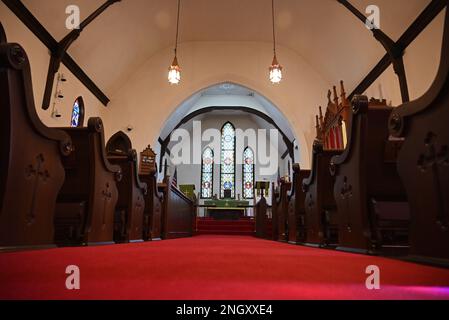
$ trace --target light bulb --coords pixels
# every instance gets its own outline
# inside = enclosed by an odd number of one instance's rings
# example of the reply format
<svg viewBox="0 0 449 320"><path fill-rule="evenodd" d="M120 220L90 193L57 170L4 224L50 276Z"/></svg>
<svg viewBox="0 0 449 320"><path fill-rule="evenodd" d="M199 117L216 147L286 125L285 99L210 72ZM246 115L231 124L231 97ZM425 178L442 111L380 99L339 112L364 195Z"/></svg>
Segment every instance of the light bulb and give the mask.
<svg viewBox="0 0 449 320"><path fill-rule="evenodd" d="M176 55L172 64L169 69L168 76L168 80L170 84L179 84L181 80L181 69L179 66L177 59Z"/></svg>
<svg viewBox="0 0 449 320"><path fill-rule="evenodd" d="M277 60L277 58L275 54L271 67L269 69L270 73L269 76L270 80L273 84L277 84L280 83L283 77L283 76L282 72L283 68L279 63Z"/></svg>

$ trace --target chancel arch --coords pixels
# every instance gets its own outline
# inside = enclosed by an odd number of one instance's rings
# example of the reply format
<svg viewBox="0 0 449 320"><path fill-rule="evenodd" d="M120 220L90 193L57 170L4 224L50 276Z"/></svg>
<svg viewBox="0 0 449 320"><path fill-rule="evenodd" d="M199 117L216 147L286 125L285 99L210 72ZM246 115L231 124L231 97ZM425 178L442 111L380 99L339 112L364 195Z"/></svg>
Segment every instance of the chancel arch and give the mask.
<svg viewBox="0 0 449 320"><path fill-rule="evenodd" d="M297 136L298 128L292 126L289 119L273 102L258 92L245 86L232 82L222 82L202 89L183 101L171 115L165 123L161 131L157 140L157 144L160 149L159 153L165 155L170 138L171 133L197 117L217 111L227 112L238 111L256 116L269 123L281 136L284 147L283 154L288 154L297 161L306 162L307 166L309 161L309 152L305 142L305 137L301 132ZM159 164L162 165L163 161L159 158Z"/></svg>

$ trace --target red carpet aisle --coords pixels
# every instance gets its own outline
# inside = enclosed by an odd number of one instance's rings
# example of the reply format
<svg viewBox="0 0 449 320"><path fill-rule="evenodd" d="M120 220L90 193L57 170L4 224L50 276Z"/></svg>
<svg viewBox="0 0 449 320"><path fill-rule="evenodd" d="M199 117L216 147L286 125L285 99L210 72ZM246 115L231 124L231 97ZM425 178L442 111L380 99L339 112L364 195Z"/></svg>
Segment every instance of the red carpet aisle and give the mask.
<svg viewBox="0 0 449 320"><path fill-rule="evenodd" d="M0 299L209 299L417 299L449 299L449 270L410 264L387 259L308 248L238 236L200 236L187 239L149 243L101 247L60 249L20 253L0 254ZM374 292L365 288L365 267L375 264L381 268L382 290ZM81 270L81 290L75 292L65 290L65 270L68 265L78 265Z"/></svg>

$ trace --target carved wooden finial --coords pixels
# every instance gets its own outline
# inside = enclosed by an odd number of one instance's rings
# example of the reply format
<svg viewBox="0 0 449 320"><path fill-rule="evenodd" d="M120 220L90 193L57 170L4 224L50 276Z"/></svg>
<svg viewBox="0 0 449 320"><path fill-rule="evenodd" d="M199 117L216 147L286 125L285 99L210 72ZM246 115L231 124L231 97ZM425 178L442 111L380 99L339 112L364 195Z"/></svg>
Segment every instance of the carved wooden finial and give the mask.
<svg viewBox="0 0 449 320"><path fill-rule="evenodd" d="M343 104L346 99L346 93L345 89L344 82L342 79L340 82L341 94L341 99Z"/></svg>
<svg viewBox="0 0 449 320"><path fill-rule="evenodd" d="M337 92L337 90L336 86L333 86L334 102L334 103L337 107L339 104L339 100Z"/></svg>
<svg viewBox="0 0 449 320"><path fill-rule="evenodd" d="M341 88L341 101L343 109L341 113L342 121L348 122L350 117L351 109L351 104L349 100L347 98L344 84L344 80L340 82Z"/></svg>
<svg viewBox="0 0 449 320"><path fill-rule="evenodd" d="M320 139L321 133L321 127L319 117L317 114L316 119L316 138L319 139Z"/></svg>
<svg viewBox="0 0 449 320"><path fill-rule="evenodd" d="M322 108L320 105L319 110L319 122L322 129L324 126L324 118Z"/></svg>

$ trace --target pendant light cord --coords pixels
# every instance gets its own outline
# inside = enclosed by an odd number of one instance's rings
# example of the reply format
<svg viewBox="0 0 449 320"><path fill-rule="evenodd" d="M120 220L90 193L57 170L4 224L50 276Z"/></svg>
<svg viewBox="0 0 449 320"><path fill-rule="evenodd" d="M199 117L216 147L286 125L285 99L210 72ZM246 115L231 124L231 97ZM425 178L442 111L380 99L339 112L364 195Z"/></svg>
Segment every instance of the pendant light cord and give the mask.
<svg viewBox="0 0 449 320"><path fill-rule="evenodd" d="M179 37L179 33L180 15L180 10L181 0L178 0L178 4L177 21L177 29L176 34L175 47L174 51L175 53L175 57L177 54L178 43Z"/></svg>
<svg viewBox="0 0 449 320"><path fill-rule="evenodd" d="M275 5L274 0L272 0L272 14L273 30L273 38L274 52L275 57L276 55L276 40L275 23Z"/></svg>

